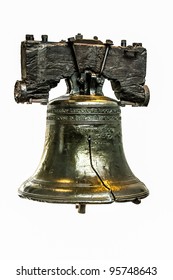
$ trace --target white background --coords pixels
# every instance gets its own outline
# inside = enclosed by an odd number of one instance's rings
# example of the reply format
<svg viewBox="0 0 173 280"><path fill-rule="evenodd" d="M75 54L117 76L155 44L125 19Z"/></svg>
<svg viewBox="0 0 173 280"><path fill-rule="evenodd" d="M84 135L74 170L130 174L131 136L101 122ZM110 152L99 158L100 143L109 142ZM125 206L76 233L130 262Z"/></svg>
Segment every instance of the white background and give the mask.
<svg viewBox="0 0 173 280"><path fill-rule="evenodd" d="M125 260L135 262L139 261L144 264L154 265L157 261L161 264L173 260L173 229L172 225L173 205L173 185L172 181L173 167L172 163L173 151L172 121L173 117L172 103L173 99L172 82L173 48L172 50L173 37L172 28L173 22L171 1L137 0L102 1L86 0L60 1L56 0L42 1L19 1L0 0L0 9L1 43L0 48L0 129L1 133L0 156L0 228L0 264L15 263L19 266L30 261L36 266L41 262L67 262L80 261L86 264L90 261L103 263L107 262L115 265L119 262L122 266ZM103 41L107 39L112 39L115 45L120 45L121 39L126 39L128 44L135 42L142 42L148 53L146 84L150 87L151 95L150 106L143 108L124 107L122 111L123 143L127 160L134 174L146 184L150 191L150 196L142 201L141 205L135 205L131 203L115 204L99 206L87 206L85 215L78 214L73 205L67 205L49 204L20 199L17 194L17 187L35 171L40 159L44 142L46 111L46 107L37 104L29 105L16 104L13 98L15 80L20 80L20 44L25 38L25 34L34 34L35 40L40 40L42 34L48 34L50 41L58 41L75 36L79 31L86 38L91 38L96 35ZM60 85L53 92L54 97L65 93L64 87ZM113 94L107 83L104 88L105 95Z"/></svg>

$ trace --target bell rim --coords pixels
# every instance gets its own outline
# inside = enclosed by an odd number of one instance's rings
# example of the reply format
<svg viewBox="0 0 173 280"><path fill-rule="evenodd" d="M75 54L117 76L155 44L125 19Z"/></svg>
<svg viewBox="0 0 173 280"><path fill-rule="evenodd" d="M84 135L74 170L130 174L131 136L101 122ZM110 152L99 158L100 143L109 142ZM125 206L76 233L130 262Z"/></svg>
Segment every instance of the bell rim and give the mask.
<svg viewBox="0 0 173 280"><path fill-rule="evenodd" d="M89 204L109 204L115 202L119 203L124 202L133 202L133 201L142 199L146 198L149 194L149 192L147 188L144 191L139 193L126 195L121 196L123 195L118 196L117 194L113 192L113 193L115 196L114 198L111 193L112 192L105 192L106 195L101 197L101 200L94 198L92 194L92 196L91 200L84 198L86 199L79 197L81 198L73 198L70 196L67 200L67 197L63 199L58 197L59 196L49 195L47 196L39 194L28 193L24 191L18 190L18 194L20 198L23 198L35 201L42 202L52 203L59 204L76 204L80 203ZM99 197L98 194L97 197Z"/></svg>

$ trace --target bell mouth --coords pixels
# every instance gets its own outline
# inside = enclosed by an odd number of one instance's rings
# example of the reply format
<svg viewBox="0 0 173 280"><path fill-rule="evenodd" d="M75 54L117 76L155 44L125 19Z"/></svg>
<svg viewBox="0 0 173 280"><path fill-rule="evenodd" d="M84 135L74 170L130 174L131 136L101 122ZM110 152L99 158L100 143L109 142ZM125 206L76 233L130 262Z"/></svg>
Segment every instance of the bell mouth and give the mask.
<svg viewBox="0 0 173 280"><path fill-rule="evenodd" d="M135 202L133 203L138 204L137 202L149 195L149 191L143 183L137 179L132 181L121 182L121 186L112 186L106 189L102 184L98 181L97 185L93 185L92 187L90 183L78 184L70 182L63 183L61 182L57 183L57 182L38 180L34 178L29 178L18 190L18 194L20 197L38 201L42 202L55 203L80 204L106 204L116 202Z"/></svg>
<svg viewBox="0 0 173 280"><path fill-rule="evenodd" d="M132 172L126 160L123 148L122 140L120 106L117 101L106 96L68 94L52 100L48 105L47 112L47 117L45 143L42 157L39 165L33 176L23 183L18 192L20 197L43 202L72 204L79 205L79 212L83 212L86 204L107 204L115 202L132 202L139 204L140 200L148 196L149 192L145 186Z"/></svg>

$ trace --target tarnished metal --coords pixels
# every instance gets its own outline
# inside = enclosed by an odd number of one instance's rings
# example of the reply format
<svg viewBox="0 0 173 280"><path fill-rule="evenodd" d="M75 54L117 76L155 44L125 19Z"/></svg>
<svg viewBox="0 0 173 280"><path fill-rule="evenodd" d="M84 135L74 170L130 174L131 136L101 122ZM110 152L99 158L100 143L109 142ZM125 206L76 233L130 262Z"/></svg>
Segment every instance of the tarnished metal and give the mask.
<svg viewBox="0 0 173 280"><path fill-rule="evenodd" d="M146 66L146 58L147 54L146 50L141 43L134 43L128 46L125 40L121 40L121 46L114 46L112 40L106 40L106 43L101 42L95 35L93 39L83 39L82 34L77 34L75 38L70 38L66 41L62 40L59 42L48 42L48 35L42 35L42 41L35 41L33 35L26 35L26 41L22 42L21 47L21 57L22 81L17 81L15 87L15 98L16 102L27 103L38 101L42 104L46 104L49 99L49 93L50 89L56 87L61 79L66 79L68 87L68 93L75 94L94 94L98 95L102 94L102 88L105 78L111 82L112 88L120 105L130 104L134 106L147 106L149 101L149 89L145 86ZM92 87L94 92L90 92L91 85L89 83L90 76L94 78Z"/></svg>
<svg viewBox="0 0 173 280"><path fill-rule="evenodd" d="M33 101L47 104L47 123L44 150L40 163L36 171L19 189L19 195L25 198L54 203L75 203L79 213L85 213L85 205L106 203L131 201L137 204L149 194L148 189L131 171L126 160L123 149L121 127L120 105L147 106L149 99L149 92L148 87L144 85L146 61L146 50L139 44L135 43L131 46L126 47L126 41L122 40L121 47L114 47L112 41L108 39L104 45L96 36L93 40L84 40L82 35L78 34L75 38L69 38L67 42L62 41L58 43L48 43L48 36L42 35L42 42L35 41L32 35L26 35L26 41L22 43L22 81L17 81L15 87L15 101L31 103ZM50 88L56 86L61 78L66 78L67 94L48 102L48 95ZM103 95L102 89L105 78L110 80L117 99L112 99Z"/></svg>

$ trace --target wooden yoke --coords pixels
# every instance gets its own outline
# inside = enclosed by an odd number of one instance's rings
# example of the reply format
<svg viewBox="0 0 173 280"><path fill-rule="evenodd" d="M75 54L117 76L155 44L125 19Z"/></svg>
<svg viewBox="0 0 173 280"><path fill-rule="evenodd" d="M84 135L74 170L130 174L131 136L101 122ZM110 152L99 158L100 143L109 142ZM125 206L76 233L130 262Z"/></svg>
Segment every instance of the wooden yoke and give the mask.
<svg viewBox="0 0 173 280"><path fill-rule="evenodd" d="M82 34L77 34L75 38L70 38L66 41L54 42L48 42L48 35L42 35L42 41L35 41L33 35L26 35L26 40L21 43L21 64L22 80L15 83L15 99L17 103L30 103L35 102L43 104L47 104L49 99L49 93L50 89L56 87L61 79L65 79L67 86L67 94L73 94L86 95L90 94L97 95L103 95L102 88L105 79L108 79L111 83L113 91L121 106L127 105L138 106L147 106L149 101L149 90L145 83L146 70L147 50L143 48L141 43L137 43L127 46L125 40L121 40L121 46L114 46L112 40L106 40L106 43L101 42L96 36L92 39L83 39Z"/></svg>

